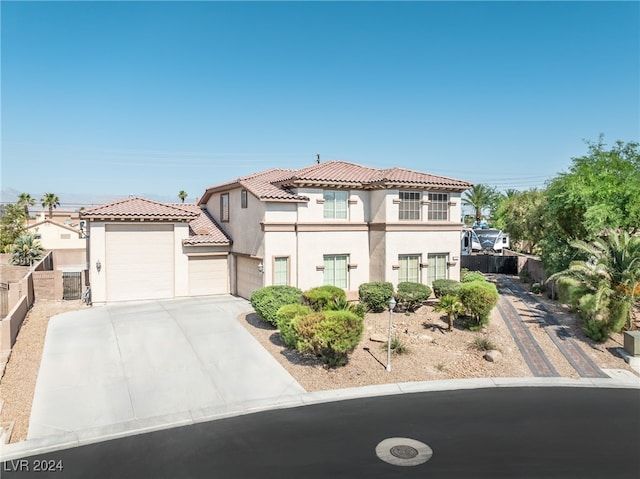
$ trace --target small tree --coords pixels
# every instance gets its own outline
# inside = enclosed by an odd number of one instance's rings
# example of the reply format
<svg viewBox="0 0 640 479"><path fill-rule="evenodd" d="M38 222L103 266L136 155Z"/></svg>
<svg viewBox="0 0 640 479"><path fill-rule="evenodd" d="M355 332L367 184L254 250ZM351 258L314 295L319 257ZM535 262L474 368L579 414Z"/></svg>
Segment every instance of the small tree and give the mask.
<svg viewBox="0 0 640 479"><path fill-rule="evenodd" d="M33 235L21 235L16 241L12 249L12 254L11 263L15 265L26 266L30 266L34 263L42 258L44 254L44 250L38 241L34 237Z"/></svg>
<svg viewBox="0 0 640 479"><path fill-rule="evenodd" d="M184 203L186 198L187 198L188 194L183 190L181 190L178 194L178 196L180 199L182 203Z"/></svg>
<svg viewBox="0 0 640 479"><path fill-rule="evenodd" d="M498 292L496 286L492 283L481 281L474 281L461 284L459 292L459 297L466 310L474 320L473 328L479 328L483 325L488 323L490 313L497 303L499 298Z"/></svg>
<svg viewBox="0 0 640 479"><path fill-rule="evenodd" d="M25 213L23 207L17 204L9 204L0 206L0 252L10 252L12 247L12 246L21 235L25 234L26 229L25 222Z"/></svg>
<svg viewBox="0 0 640 479"><path fill-rule="evenodd" d="M439 302L435 307L435 311L439 312L443 312L447 314L448 318L448 330L452 332L454 321L458 315L464 312L465 309L464 306L460 300L457 295L447 295L439 299L441 300Z"/></svg>

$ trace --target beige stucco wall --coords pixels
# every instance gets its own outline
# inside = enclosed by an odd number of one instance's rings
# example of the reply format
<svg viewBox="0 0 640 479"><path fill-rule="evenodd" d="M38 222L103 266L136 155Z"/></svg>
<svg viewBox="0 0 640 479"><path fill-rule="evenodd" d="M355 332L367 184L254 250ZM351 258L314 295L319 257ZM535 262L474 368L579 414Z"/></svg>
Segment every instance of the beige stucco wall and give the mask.
<svg viewBox="0 0 640 479"><path fill-rule="evenodd" d="M28 231L33 234L38 234L42 236L39 239L40 243L44 249L50 250L67 249L78 249L86 247L86 239L80 237L80 233L72 231L68 229L52 223L45 222L29 228Z"/></svg>
<svg viewBox="0 0 640 479"><path fill-rule="evenodd" d="M264 253L262 249L263 235L261 228L261 224L265 218L265 204L249 192L247 195L248 208L241 208L241 188L236 188L228 191L229 195L229 214L230 220L227 222L222 222L220 218L220 197L221 193L217 192L212 195L207 202L206 208L210 215L214 217L233 240L232 251L261 257Z"/></svg>

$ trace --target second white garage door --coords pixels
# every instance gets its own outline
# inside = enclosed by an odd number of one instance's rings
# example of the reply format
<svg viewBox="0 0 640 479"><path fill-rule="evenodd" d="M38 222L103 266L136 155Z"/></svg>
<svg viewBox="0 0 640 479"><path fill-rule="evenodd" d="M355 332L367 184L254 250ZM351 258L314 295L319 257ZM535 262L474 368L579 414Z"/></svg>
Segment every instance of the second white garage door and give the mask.
<svg viewBox="0 0 640 479"><path fill-rule="evenodd" d="M154 224L133 223L129 224L112 224L106 225L105 259L102 273L106 275L107 301L114 301L169 298L174 297L174 239L173 224Z"/></svg>
<svg viewBox="0 0 640 479"><path fill-rule="evenodd" d="M258 266L261 261L258 259L241 256L237 256L236 261L237 295L247 299L250 299L252 292L263 287L263 275L259 271Z"/></svg>
<svg viewBox="0 0 640 479"><path fill-rule="evenodd" d="M202 295L225 294L229 292L228 268L227 263L227 256L193 256L189 257L189 295L193 296Z"/></svg>

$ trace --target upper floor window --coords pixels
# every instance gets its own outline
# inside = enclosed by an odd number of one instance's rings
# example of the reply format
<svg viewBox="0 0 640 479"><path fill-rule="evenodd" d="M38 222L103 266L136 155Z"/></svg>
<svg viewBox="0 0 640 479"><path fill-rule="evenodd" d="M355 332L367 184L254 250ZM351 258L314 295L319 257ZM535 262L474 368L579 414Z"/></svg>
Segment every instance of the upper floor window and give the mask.
<svg viewBox="0 0 640 479"><path fill-rule="evenodd" d="M399 191L399 197L400 201L399 208L399 220L420 220L420 208L421 194L420 192L406 191Z"/></svg>
<svg viewBox="0 0 640 479"><path fill-rule="evenodd" d="M348 205L348 191L334 190L323 190L324 208L324 219L347 219Z"/></svg>
<svg viewBox="0 0 640 479"><path fill-rule="evenodd" d="M241 208L247 208L248 198L248 194L247 190L243 189L242 191L241 189Z"/></svg>
<svg viewBox="0 0 640 479"><path fill-rule="evenodd" d="M220 196L220 220L223 221L229 221L229 193L225 193Z"/></svg>
<svg viewBox="0 0 640 479"><path fill-rule="evenodd" d="M448 204L448 193L429 193L428 196L430 203L428 211L428 220L436 220L444 221L448 220L449 205Z"/></svg>

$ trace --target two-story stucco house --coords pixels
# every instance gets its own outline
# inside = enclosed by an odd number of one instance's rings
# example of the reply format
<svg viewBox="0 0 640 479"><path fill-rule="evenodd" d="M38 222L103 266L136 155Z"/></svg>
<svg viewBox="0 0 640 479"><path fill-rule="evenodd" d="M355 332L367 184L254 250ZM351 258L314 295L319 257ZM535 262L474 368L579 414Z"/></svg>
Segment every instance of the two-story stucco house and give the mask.
<svg viewBox="0 0 640 479"><path fill-rule="evenodd" d="M129 198L86 210L82 217L88 221L91 281L94 302L230 293L248 298L255 289L270 285L292 285L304 290L328 283L354 292L362 283L375 281L432 283L437 278L460 278L461 193L472 186L469 182L397 168L378 169L340 161L332 161L297 170L272 169L216 185L207 189L197 205L154 202L143 198Z"/></svg>
<svg viewBox="0 0 640 479"><path fill-rule="evenodd" d="M469 182L397 168L382 170L340 161L332 161L297 170L273 169L207 188L200 202L234 240L230 252L230 264L232 292L247 298L253 290L262 286L283 284L296 286L304 290L318 285L329 284L356 291L360 284L372 281L388 281L395 284L406 280L430 284L436 278L459 279L461 193L472 186Z"/></svg>

